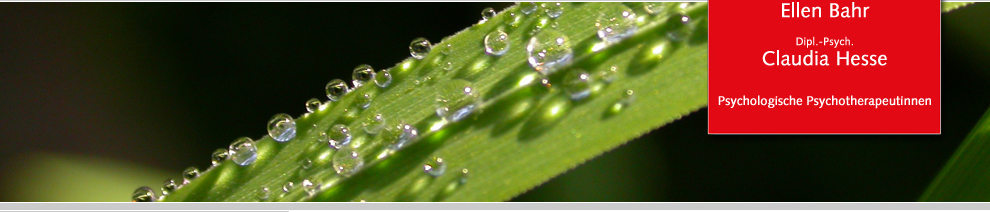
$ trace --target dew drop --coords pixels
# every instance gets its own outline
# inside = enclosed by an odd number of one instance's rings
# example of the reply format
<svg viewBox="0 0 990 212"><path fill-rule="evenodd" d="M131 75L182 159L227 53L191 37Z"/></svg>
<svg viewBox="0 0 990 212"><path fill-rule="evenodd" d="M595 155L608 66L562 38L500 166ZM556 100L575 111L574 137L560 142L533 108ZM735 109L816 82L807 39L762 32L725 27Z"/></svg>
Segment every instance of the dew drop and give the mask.
<svg viewBox="0 0 990 212"><path fill-rule="evenodd" d="M374 70L371 66L366 64L358 65L353 71L352 76L352 83L355 89L362 86L375 78L375 74Z"/></svg>
<svg viewBox="0 0 990 212"><path fill-rule="evenodd" d="M421 59L425 58L428 54L431 48L431 43L426 39L421 37L413 40L410 44L409 48L411 56L415 58L416 59Z"/></svg>
<svg viewBox="0 0 990 212"><path fill-rule="evenodd" d="M346 125L340 124L334 124L330 129L328 134L330 139L328 144L335 149L340 149L350 143L352 137L351 133L349 129Z"/></svg>
<svg viewBox="0 0 990 212"><path fill-rule="evenodd" d="M144 186L146 187L141 187L135 190L132 195L132 202L153 202L157 200L154 192L151 188Z"/></svg>
<svg viewBox="0 0 990 212"><path fill-rule="evenodd" d="M295 186L293 182L289 181L291 182L288 182L282 186L282 191L285 193L287 193L291 191L294 187Z"/></svg>
<svg viewBox="0 0 990 212"><path fill-rule="evenodd" d="M607 44L615 43L634 34L637 30L635 13L630 10L623 10L619 11L607 11L600 13L596 21L595 25L597 29L597 34L600 39Z"/></svg>
<svg viewBox="0 0 990 212"><path fill-rule="evenodd" d="M258 198L261 200L265 200L269 198L271 193L269 188L265 186L263 186L259 189L258 194Z"/></svg>
<svg viewBox="0 0 990 212"><path fill-rule="evenodd" d="M444 55L445 55L449 54L452 49L452 45L449 43L447 43L440 46L440 52Z"/></svg>
<svg viewBox="0 0 990 212"><path fill-rule="evenodd" d="M242 137L237 139L231 143L228 150L230 155L231 161L241 166L245 166L250 164L254 162L257 158L257 147L254 141L247 137Z"/></svg>
<svg viewBox="0 0 990 212"><path fill-rule="evenodd" d="M411 125L405 124L400 124L394 127L384 129L383 136L385 141L390 144L388 148L392 150L397 150L402 148L408 145L418 137L418 130Z"/></svg>
<svg viewBox="0 0 990 212"><path fill-rule="evenodd" d="M559 23L556 21L554 21L550 23L550 27L554 29L557 29L559 27Z"/></svg>
<svg viewBox="0 0 990 212"><path fill-rule="evenodd" d="M333 167L336 173L345 177L349 177L351 175L355 173L363 167L364 163L363 158L360 157L358 152L354 148L350 147L345 147L338 150L338 152L333 155Z"/></svg>
<svg viewBox="0 0 990 212"><path fill-rule="evenodd" d="M311 169L313 164L312 160L308 159L306 159L301 162L301 166L300 167L305 170Z"/></svg>
<svg viewBox="0 0 990 212"><path fill-rule="evenodd" d="M355 101L355 104L362 109L367 109L371 105L373 98L373 96L369 93L363 93L365 94L359 96Z"/></svg>
<svg viewBox="0 0 990 212"><path fill-rule="evenodd" d="M505 32L500 29L491 32L485 36L484 40L485 52L490 55L497 56L501 56L509 50L510 46L508 36Z"/></svg>
<svg viewBox="0 0 990 212"><path fill-rule="evenodd" d="M381 70L375 75L374 80L376 85L383 88L389 86L392 80L392 76L391 75L387 69L382 69L384 70Z"/></svg>
<svg viewBox="0 0 990 212"><path fill-rule="evenodd" d="M301 183L302 186L304 190L307 194L311 196L314 195L317 189L315 185L308 179L304 179Z"/></svg>
<svg viewBox="0 0 990 212"><path fill-rule="evenodd" d="M312 113L318 111L322 103L319 99L314 98L310 98L305 104L306 110L310 113Z"/></svg>
<svg viewBox="0 0 990 212"><path fill-rule="evenodd" d="M548 28L547 30L531 38L526 48L528 55L528 61L531 67L536 71L544 75L548 75L554 72L561 67L568 65L571 61L572 53L572 49L569 40L563 33Z"/></svg>
<svg viewBox="0 0 990 212"><path fill-rule="evenodd" d="M578 69L571 72L564 76L563 83L564 89L569 95L571 100L577 101L582 100L588 97L591 93L591 80L589 74L582 70Z"/></svg>
<svg viewBox="0 0 990 212"><path fill-rule="evenodd" d="M482 21L482 23L487 21L494 17L496 15L496 11L493 8L489 7L484 9L483 9L481 13L482 17L481 23Z"/></svg>
<svg viewBox="0 0 990 212"><path fill-rule="evenodd" d="M461 175L459 179L459 183L462 184L466 184L468 180L470 175L469 174L469 170L466 168L465 168L461 170Z"/></svg>
<svg viewBox="0 0 990 212"><path fill-rule="evenodd" d="M211 158L211 162L213 166L217 166L218 165L229 157L229 154L228 149L217 149L212 153Z"/></svg>
<svg viewBox="0 0 990 212"><path fill-rule="evenodd" d="M268 135L278 142L285 142L290 140L295 137L296 131L296 124L292 117L284 113L280 113L273 116L268 123Z"/></svg>
<svg viewBox="0 0 990 212"><path fill-rule="evenodd" d="M326 95L330 101L336 101L342 96L349 92L351 90L349 86L342 80L338 79L332 79L326 86Z"/></svg>
<svg viewBox="0 0 990 212"><path fill-rule="evenodd" d="M325 132L317 132L315 136L315 140L319 143L326 143L330 141L328 134Z"/></svg>
<svg viewBox="0 0 990 212"><path fill-rule="evenodd" d="M171 193L176 189L179 187L173 179L167 179L164 183L161 189L162 193L162 195L167 195Z"/></svg>
<svg viewBox="0 0 990 212"><path fill-rule="evenodd" d="M520 11L525 14L528 15L536 11L537 9L538 8L536 3L532 2L520 2L519 5Z"/></svg>
<svg viewBox="0 0 990 212"><path fill-rule="evenodd" d="M545 8L545 12L550 18L555 19L559 17L564 11L564 10L561 3L559 2L556 2L552 3L544 3L543 6Z"/></svg>
<svg viewBox="0 0 990 212"><path fill-rule="evenodd" d="M367 118L362 124L362 126L364 130L367 134L375 135L379 133L386 125L386 121L383 115L381 114L375 114L375 115Z"/></svg>
<svg viewBox="0 0 990 212"><path fill-rule="evenodd" d="M610 83L614 81L617 77L617 68L616 66L612 66L607 70L605 70L599 71L597 75L599 79L606 83Z"/></svg>
<svg viewBox="0 0 990 212"><path fill-rule="evenodd" d="M196 178L200 175L200 171L195 167L190 167L186 169L185 169L182 174L183 178L183 185L187 184Z"/></svg>
<svg viewBox="0 0 990 212"><path fill-rule="evenodd" d="M664 11L667 7L666 6L665 7L663 2L643 2L643 10L645 10L647 14L654 15L658 15Z"/></svg>
<svg viewBox="0 0 990 212"><path fill-rule="evenodd" d="M609 111L613 113L617 113L622 111L629 107L635 100L635 98L633 90L626 90L623 96L618 100L614 103L612 105L609 109Z"/></svg>
<svg viewBox="0 0 990 212"><path fill-rule="evenodd" d="M444 82L443 84L439 85L436 102L436 114L440 117L451 122L457 122L469 116L479 105L478 95L469 81L458 79Z"/></svg>
<svg viewBox="0 0 990 212"><path fill-rule="evenodd" d="M446 71L450 71L453 67L453 63L451 62L446 62L442 64L441 63L441 68Z"/></svg>
<svg viewBox="0 0 990 212"><path fill-rule="evenodd" d="M434 157L434 158L427 162L424 166L424 172L429 175L434 177L438 177L442 175L446 170L446 165L441 157Z"/></svg>

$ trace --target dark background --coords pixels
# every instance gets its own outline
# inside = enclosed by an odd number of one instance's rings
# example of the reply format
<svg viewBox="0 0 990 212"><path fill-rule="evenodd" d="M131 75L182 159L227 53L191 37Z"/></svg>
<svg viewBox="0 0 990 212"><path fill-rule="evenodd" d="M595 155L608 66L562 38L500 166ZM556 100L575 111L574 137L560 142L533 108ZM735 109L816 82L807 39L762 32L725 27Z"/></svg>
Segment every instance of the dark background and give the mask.
<svg viewBox="0 0 990 212"><path fill-rule="evenodd" d="M93 156L127 161L176 173L189 166L208 167L209 154L240 136L257 137L265 133L265 122L275 113L302 114L306 99L324 96L324 84L333 78L349 79L352 68L364 62L378 68L389 67L409 56L407 47L412 39L421 36L435 42L479 21L482 8L492 7L499 11L511 3L0 3L0 175L0 182L25 163L17 156L42 152ZM707 113L704 109L626 144L514 199L518 201L915 201L990 104L990 24L989 5L979 4L943 15L942 42L942 135L914 136L710 136L706 134ZM0 199L10 201L13 194L3 193ZM17 186L9 181L0 186Z"/></svg>

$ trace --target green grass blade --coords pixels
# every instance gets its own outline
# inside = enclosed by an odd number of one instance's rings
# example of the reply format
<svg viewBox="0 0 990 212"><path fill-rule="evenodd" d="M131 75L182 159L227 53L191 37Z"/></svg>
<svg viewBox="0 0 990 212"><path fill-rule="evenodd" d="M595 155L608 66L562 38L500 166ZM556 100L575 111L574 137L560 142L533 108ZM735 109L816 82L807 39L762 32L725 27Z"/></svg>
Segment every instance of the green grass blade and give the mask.
<svg viewBox="0 0 990 212"><path fill-rule="evenodd" d="M990 167L990 158L986 157L990 154L990 110L988 110L970 133L922 196L920 201L990 201Z"/></svg>
<svg viewBox="0 0 990 212"><path fill-rule="evenodd" d="M561 3L565 13L554 20L539 11L525 16L516 5L507 9L485 23L474 25L434 45L433 51L423 60L408 59L389 69L394 78L390 87L363 86L317 112L297 117L297 137L286 143L278 143L267 137L258 140L259 157L255 163L244 167L225 161L166 197L165 201L258 201L261 188L266 187L271 191L269 201L503 201L522 193L579 164L662 125L705 106L707 91L707 4L662 3L667 11L655 16L647 15L642 3ZM538 74L527 63L526 44L536 27L544 28L538 33L555 30L567 35L573 47L573 63L546 77L550 86L542 85ZM464 120L445 124L434 113L437 88L454 79L470 81L482 100L480 109ZM338 176L331 168L333 151L324 143L315 142L314 134L327 131L333 124L346 124L354 135L353 145L366 161L363 170L349 177ZM596 34L596 20L598 12L632 10L639 16L639 31L624 40L603 48ZM364 133L360 124L376 114L384 114L390 126L401 122L414 125L420 131L418 141L390 154L382 137ZM591 96L584 100L572 101L562 87L562 76L583 70L594 75L616 68L615 81L594 83ZM511 44L508 52L498 58L483 53L485 35L499 28L506 30ZM437 178L425 174L422 166L434 157L443 157L447 172ZM323 186L311 196L298 187L305 178ZM364 94L374 95L371 106L366 109L357 108L355 101ZM281 187L292 181L296 187L283 194ZM681 23L682 13L691 19L686 25ZM452 45L447 55L439 52L448 44ZM451 71L440 68L447 62L452 62ZM464 169L470 170L466 176L460 172ZM633 99L626 96L631 89ZM312 165L302 165L308 159Z"/></svg>
<svg viewBox="0 0 990 212"><path fill-rule="evenodd" d="M941 4L942 10L944 12L948 12L962 7L974 3L972 2L942 2L942 6Z"/></svg>

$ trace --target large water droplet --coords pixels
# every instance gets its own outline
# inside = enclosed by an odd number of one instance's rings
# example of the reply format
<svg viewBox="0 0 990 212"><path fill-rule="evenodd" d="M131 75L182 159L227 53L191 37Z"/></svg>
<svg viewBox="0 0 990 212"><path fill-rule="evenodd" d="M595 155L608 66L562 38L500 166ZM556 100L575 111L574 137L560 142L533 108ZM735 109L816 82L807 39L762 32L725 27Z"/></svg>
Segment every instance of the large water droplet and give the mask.
<svg viewBox="0 0 990 212"><path fill-rule="evenodd" d="M362 127L363 127L366 133L373 135L378 134L386 125L386 121L383 115L381 114L376 114L373 116L369 117L362 123Z"/></svg>
<svg viewBox="0 0 990 212"><path fill-rule="evenodd" d="M370 93L365 93L361 95L355 100L355 104L362 109L366 109L366 108L370 107L371 103L372 103L373 97Z"/></svg>
<svg viewBox="0 0 990 212"><path fill-rule="evenodd" d="M381 70L374 76L375 84L382 88L386 87L391 84L392 78L392 77L390 73L387 69L382 69L384 70Z"/></svg>
<svg viewBox="0 0 990 212"><path fill-rule="evenodd" d="M247 137L241 137L232 142L229 147L230 157L233 162L241 166L245 166L250 164L254 162L257 158L257 147L255 142L251 139Z"/></svg>
<svg viewBox="0 0 990 212"><path fill-rule="evenodd" d="M319 99L313 98L312 98L307 101L306 100L305 106L306 110L311 113L318 111L322 103Z"/></svg>
<svg viewBox="0 0 990 212"><path fill-rule="evenodd" d="M196 178L200 175L198 168L194 167L190 167L186 169L185 169L182 174L183 178L183 185L187 184Z"/></svg>
<svg viewBox="0 0 990 212"><path fill-rule="evenodd" d="M425 58L428 54L431 48L431 43L426 39L421 37L413 40L410 44L409 48L411 56L415 58L416 59L421 59Z"/></svg>
<svg viewBox="0 0 990 212"><path fill-rule="evenodd" d="M373 68L369 65L365 64L361 64L354 69L352 75L352 82L355 88L361 87L362 86L375 78L375 73Z"/></svg>
<svg viewBox="0 0 990 212"><path fill-rule="evenodd" d="M364 160L360 156L358 152L352 147L345 147L338 150L338 152L333 155L333 167L337 174L347 177L355 173L362 168L364 164Z"/></svg>
<svg viewBox="0 0 990 212"><path fill-rule="evenodd" d="M179 187L173 179L167 179L164 183L161 189L162 193L162 195L167 195L171 193L176 189Z"/></svg>
<svg viewBox="0 0 990 212"><path fill-rule="evenodd" d="M483 9L481 13L482 17L481 23L482 21L482 23L487 21L494 17L496 15L496 11L493 8L489 7L484 9Z"/></svg>
<svg viewBox="0 0 990 212"><path fill-rule="evenodd" d="M520 11L527 15L531 14L532 13L538 9L537 4L533 2L520 2L519 5Z"/></svg>
<svg viewBox="0 0 990 212"><path fill-rule="evenodd" d="M332 79L326 86L326 94L329 100L336 101L342 96L349 92L350 90L349 86L342 80L338 79Z"/></svg>
<svg viewBox="0 0 990 212"><path fill-rule="evenodd" d="M566 74L562 82L565 90L570 96L571 100L578 101L587 98L591 92L591 81L590 77L588 73L580 69L576 69L571 72Z"/></svg>
<svg viewBox="0 0 990 212"><path fill-rule="evenodd" d="M292 191L292 190L295 186L295 185L292 181L288 182L282 186L282 190L284 193L288 193L288 192Z"/></svg>
<svg viewBox="0 0 990 212"><path fill-rule="evenodd" d="M213 166L217 166L218 165L229 157L229 154L228 149L217 149L212 153L211 158L211 162Z"/></svg>
<svg viewBox="0 0 990 212"><path fill-rule="evenodd" d="M385 141L390 144L388 148L393 150L397 150L402 148L409 144L413 141L418 137L418 130L411 125L405 124L400 124L394 127L386 128L383 135Z"/></svg>
<svg viewBox="0 0 990 212"><path fill-rule="evenodd" d="M615 43L634 34L638 28L636 25L636 15L630 10L608 10L599 14L595 24L598 37L604 42L608 44Z"/></svg>
<svg viewBox="0 0 990 212"><path fill-rule="evenodd" d="M270 193L271 193L269 188L265 186L262 186L258 191L258 198L261 200L266 200L270 197Z"/></svg>
<svg viewBox="0 0 990 212"><path fill-rule="evenodd" d="M440 85L438 89L437 99L436 114L442 118L451 122L457 122L467 117L480 105L478 95L472 86L471 82L460 79L455 79L453 80L447 81Z"/></svg>
<svg viewBox="0 0 990 212"><path fill-rule="evenodd" d="M496 29L498 30L493 31L485 36L484 40L485 52L490 55L497 56L501 56L509 50L510 46L508 36L505 32L500 29Z"/></svg>
<svg viewBox="0 0 990 212"><path fill-rule="evenodd" d="M301 183L302 186L304 190L307 194L311 196L314 195L317 189L315 185L308 179L304 179Z"/></svg>
<svg viewBox="0 0 990 212"><path fill-rule="evenodd" d="M560 2L556 2L554 3L543 3L543 7L545 8L545 12L550 18L555 19L561 15L564 11L562 4Z"/></svg>
<svg viewBox="0 0 990 212"><path fill-rule="evenodd" d="M548 29L543 32L531 38L526 48L528 55L528 61L531 67L538 72L545 75L549 75L559 68L569 64L572 56L572 48L569 39L562 33L553 29Z"/></svg>
<svg viewBox="0 0 990 212"><path fill-rule="evenodd" d="M446 164L444 163L443 158L438 157L434 157L433 159L427 162L424 166L424 172L429 175L434 177L438 177L442 175L446 170Z"/></svg>
<svg viewBox="0 0 990 212"><path fill-rule="evenodd" d="M330 129L328 134L330 139L329 144L332 147L336 149L340 149L345 146L349 144L351 141L352 136L350 130L346 125L340 124L334 124Z"/></svg>
<svg viewBox="0 0 990 212"><path fill-rule="evenodd" d="M147 187L140 187L133 192L132 197L132 202L153 202L157 200L157 199L154 192L151 188Z"/></svg>
<svg viewBox="0 0 990 212"><path fill-rule="evenodd" d="M268 123L267 130L268 128L268 135L278 142L285 142L290 140L295 137L296 131L296 123L292 117L284 113L280 113L273 116Z"/></svg>

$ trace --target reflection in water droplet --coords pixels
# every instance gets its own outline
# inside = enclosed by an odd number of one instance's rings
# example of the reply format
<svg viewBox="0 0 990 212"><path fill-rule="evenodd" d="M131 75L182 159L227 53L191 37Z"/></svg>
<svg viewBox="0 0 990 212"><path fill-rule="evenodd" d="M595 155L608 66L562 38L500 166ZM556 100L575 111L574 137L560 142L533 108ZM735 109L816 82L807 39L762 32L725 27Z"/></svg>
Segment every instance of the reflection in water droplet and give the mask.
<svg viewBox="0 0 990 212"><path fill-rule="evenodd" d="M413 40L410 44L409 48L411 56L415 58L416 59L421 59L425 58L428 54L431 48L431 43L426 39L421 37Z"/></svg>
<svg viewBox="0 0 990 212"><path fill-rule="evenodd" d="M317 189L315 185L308 179L304 179L301 184L304 190L307 194L311 196L314 195Z"/></svg>
<svg viewBox="0 0 990 212"><path fill-rule="evenodd" d="M228 158L229 154L227 149L217 149L212 153L211 158L211 162L212 166L216 166Z"/></svg>
<svg viewBox="0 0 990 212"><path fill-rule="evenodd" d="M262 186L258 191L258 198L261 200L266 200L270 197L270 193L271 193L269 188L265 186Z"/></svg>
<svg viewBox="0 0 990 212"><path fill-rule="evenodd" d="M285 193L287 193L291 191L294 187L295 186L293 182L289 181L291 182L288 182L282 186L282 191Z"/></svg>
<svg viewBox="0 0 990 212"><path fill-rule="evenodd" d="M358 153L354 148L350 147L344 147L340 149L333 156L333 167L336 173L344 177L348 177L355 173L363 167L364 163L363 158L360 157Z"/></svg>
<svg viewBox="0 0 990 212"><path fill-rule="evenodd" d="M350 91L349 87L343 80L337 79L332 79L326 86L326 94L329 100L333 101L337 101L340 97Z"/></svg>
<svg viewBox="0 0 990 212"><path fill-rule="evenodd" d="M600 13L596 20L597 35L602 41L608 44L615 43L632 35L636 32L638 28L636 25L636 15L630 10L620 10L616 11L605 11Z"/></svg>
<svg viewBox="0 0 990 212"><path fill-rule="evenodd" d="M322 104L320 100L315 98L311 98L305 103L305 107L308 112L311 113L315 112L319 110L321 105Z"/></svg>
<svg viewBox="0 0 990 212"><path fill-rule="evenodd" d="M375 78L375 74L374 70L371 66L366 64L358 65L353 71L352 76L352 82L355 89L362 86Z"/></svg>
<svg viewBox="0 0 990 212"><path fill-rule="evenodd" d="M537 8L537 4L533 2L520 2L518 7L520 8L520 11L527 15L528 15L534 12Z"/></svg>
<svg viewBox="0 0 990 212"><path fill-rule="evenodd" d="M182 174L183 178L183 185L187 184L199 176L200 174L199 170L195 167L190 167L186 169L185 169Z"/></svg>
<svg viewBox="0 0 990 212"><path fill-rule="evenodd" d="M231 155L230 157L233 162L241 166L249 165L254 162L257 158L257 147L254 141L247 137L242 137L237 139L230 145L228 150Z"/></svg>
<svg viewBox="0 0 990 212"><path fill-rule="evenodd" d="M424 172L429 175L434 177L438 177L442 175L446 170L446 165L441 157L434 157L433 159L427 162L424 166Z"/></svg>
<svg viewBox="0 0 990 212"><path fill-rule="evenodd" d="M157 200L157 199L154 192L151 188L147 187L140 187L133 192L132 197L132 202L153 202Z"/></svg>
<svg viewBox="0 0 990 212"><path fill-rule="evenodd" d="M351 142L352 136L349 129L346 125L340 124L334 124L330 129L328 134L330 139L329 145L335 149L339 149L347 145Z"/></svg>
<svg viewBox="0 0 990 212"><path fill-rule="evenodd" d="M402 148L408 145L418 137L418 130L411 125L405 124L400 124L394 127L389 127L385 129L383 133L383 137L386 142L390 144L388 148L392 150L397 150Z"/></svg>
<svg viewBox="0 0 990 212"><path fill-rule="evenodd" d="M376 74L374 80L376 85L383 88L389 86L392 80L392 77L388 69L383 69Z"/></svg>
<svg viewBox="0 0 990 212"><path fill-rule="evenodd" d="M490 7L483 9L481 13L482 17L482 18L481 22L483 23L492 18L496 15L496 11L493 8Z"/></svg>
<svg viewBox="0 0 990 212"><path fill-rule="evenodd" d="M179 187L173 179L166 179L161 189L162 193L162 195L167 195L171 193L176 189Z"/></svg>
<svg viewBox="0 0 990 212"><path fill-rule="evenodd" d="M580 69L576 69L566 74L562 82L564 87L565 91L569 93L571 99L575 101L583 100L589 96L591 92L591 80L588 73Z"/></svg>
<svg viewBox="0 0 990 212"><path fill-rule="evenodd" d="M373 97L370 93L365 93L361 95L355 100L355 104L362 109L366 109L366 108L370 107L371 103L372 103Z"/></svg>
<svg viewBox="0 0 990 212"><path fill-rule="evenodd" d="M572 49L568 38L563 33L548 28L546 31L531 38L526 48L528 55L528 61L531 67L538 72L545 75L549 75L561 67L565 66L570 63L572 55Z"/></svg>
<svg viewBox="0 0 990 212"><path fill-rule="evenodd" d="M381 114L375 114L375 115L367 118L362 124L363 127L366 133L373 135L378 134L386 125L386 121L383 115Z"/></svg>
<svg viewBox="0 0 990 212"><path fill-rule="evenodd" d="M496 29L498 30L493 31L485 36L484 40L485 52L490 55L497 56L501 56L509 50L510 46L508 36L505 32L500 29Z"/></svg>
<svg viewBox="0 0 990 212"><path fill-rule="evenodd" d="M436 114L440 117L451 122L458 122L472 113L480 103L477 92L474 89L469 81L458 79L447 81L442 83L437 90L436 107Z"/></svg>
<svg viewBox="0 0 990 212"><path fill-rule="evenodd" d="M273 116L268 123L268 133L270 137L279 142L285 142L290 140L295 137L296 131L296 127L294 119L290 116L284 113L280 113Z"/></svg>
<svg viewBox="0 0 990 212"><path fill-rule="evenodd" d="M564 10L561 3L560 2L557 2L553 3L543 3L544 10L548 17L555 19L561 15L564 11Z"/></svg>

